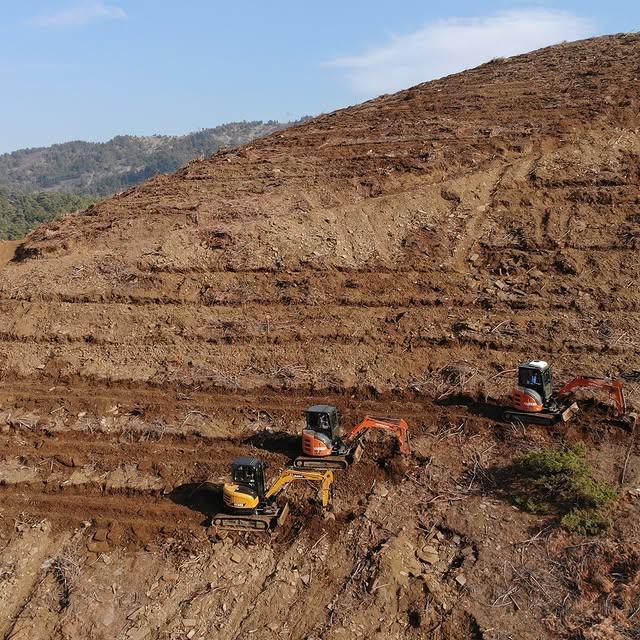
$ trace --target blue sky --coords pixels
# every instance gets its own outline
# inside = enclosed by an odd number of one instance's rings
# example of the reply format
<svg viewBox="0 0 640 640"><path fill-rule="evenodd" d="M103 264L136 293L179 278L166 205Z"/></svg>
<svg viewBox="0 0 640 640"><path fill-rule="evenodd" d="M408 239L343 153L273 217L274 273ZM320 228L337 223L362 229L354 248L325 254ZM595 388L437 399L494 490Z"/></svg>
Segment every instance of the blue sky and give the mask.
<svg viewBox="0 0 640 640"><path fill-rule="evenodd" d="M466 1L432 2L416 0L186 0L180 1L146 0L0 0L0 152L78 139L102 141L119 134L180 134L233 120L252 119L290 119L332 110L384 93L476 65L499 55L510 55L564 40L640 29L640 3L633 1Z"/></svg>

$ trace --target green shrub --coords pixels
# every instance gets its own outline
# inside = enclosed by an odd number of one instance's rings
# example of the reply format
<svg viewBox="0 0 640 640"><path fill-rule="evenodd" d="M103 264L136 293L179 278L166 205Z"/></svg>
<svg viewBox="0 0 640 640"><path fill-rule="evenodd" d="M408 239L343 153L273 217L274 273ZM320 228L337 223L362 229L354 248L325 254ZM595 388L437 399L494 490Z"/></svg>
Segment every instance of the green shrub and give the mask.
<svg viewBox="0 0 640 640"><path fill-rule="evenodd" d="M585 457L586 451L584 447L556 447L531 452L515 459L510 468L514 504L531 513L555 512L560 516L562 525L570 531L584 535L597 535L609 528L610 522L597 510L617 498L617 492L605 483L594 478Z"/></svg>
<svg viewBox="0 0 640 640"><path fill-rule="evenodd" d="M534 451L515 459L514 464L514 470L521 475L537 479L551 477L583 474L587 469L584 457L585 453L584 448L578 446L573 448L553 448Z"/></svg>
<svg viewBox="0 0 640 640"><path fill-rule="evenodd" d="M542 513L546 512L548 508L546 504L538 501L531 497L523 493L518 493L514 495L513 502L522 509L530 513Z"/></svg>
<svg viewBox="0 0 640 640"><path fill-rule="evenodd" d="M576 503L588 507L595 508L603 506L608 503L613 501L617 496L617 492L612 488L603 483L596 481L587 474L570 478L569 483L570 488L574 495Z"/></svg>
<svg viewBox="0 0 640 640"><path fill-rule="evenodd" d="M590 535L592 536L601 534L607 531L611 526L611 522L601 513L594 509L580 509L576 508L571 511L562 517L561 522L562 526L570 532L585 536Z"/></svg>

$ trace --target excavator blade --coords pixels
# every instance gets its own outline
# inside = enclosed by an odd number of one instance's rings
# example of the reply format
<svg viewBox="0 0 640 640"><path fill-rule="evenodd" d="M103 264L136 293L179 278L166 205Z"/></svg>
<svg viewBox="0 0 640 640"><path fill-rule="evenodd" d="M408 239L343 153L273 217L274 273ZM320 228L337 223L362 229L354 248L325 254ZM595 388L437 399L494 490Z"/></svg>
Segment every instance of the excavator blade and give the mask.
<svg viewBox="0 0 640 640"><path fill-rule="evenodd" d="M332 456L316 457L299 456L294 461L294 466L300 469L335 470L346 469L349 465L349 460L347 456L342 456L330 455Z"/></svg>
<svg viewBox="0 0 640 640"><path fill-rule="evenodd" d="M579 408L576 402L573 402L572 404L563 410L560 415L563 422L569 421L575 414L579 412Z"/></svg>
<svg viewBox="0 0 640 640"><path fill-rule="evenodd" d="M277 526L282 526L282 525L286 520L288 516L289 512L289 503L286 503L282 508L280 514L277 518Z"/></svg>

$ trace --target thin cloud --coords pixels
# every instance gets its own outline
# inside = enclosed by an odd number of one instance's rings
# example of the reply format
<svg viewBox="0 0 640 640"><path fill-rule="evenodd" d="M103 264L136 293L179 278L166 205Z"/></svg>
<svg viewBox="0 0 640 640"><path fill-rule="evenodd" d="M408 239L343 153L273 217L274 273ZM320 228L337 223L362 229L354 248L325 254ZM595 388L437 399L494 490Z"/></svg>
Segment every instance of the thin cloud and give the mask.
<svg viewBox="0 0 640 640"><path fill-rule="evenodd" d="M96 22L110 20L123 20L127 18L127 14L122 8L115 5L111 5L97 0L90 0L63 7L50 13L44 13L34 17L29 23L33 26L48 28L57 28L78 27L87 25Z"/></svg>
<svg viewBox="0 0 640 640"><path fill-rule="evenodd" d="M594 34L596 25L589 19L564 11L541 9L514 10L483 18L441 20L430 23L414 33L392 37L391 42L362 54L334 59L325 65L343 70L347 80L357 93L367 95L391 92L479 65L495 57L515 55L560 42L584 38Z"/></svg>

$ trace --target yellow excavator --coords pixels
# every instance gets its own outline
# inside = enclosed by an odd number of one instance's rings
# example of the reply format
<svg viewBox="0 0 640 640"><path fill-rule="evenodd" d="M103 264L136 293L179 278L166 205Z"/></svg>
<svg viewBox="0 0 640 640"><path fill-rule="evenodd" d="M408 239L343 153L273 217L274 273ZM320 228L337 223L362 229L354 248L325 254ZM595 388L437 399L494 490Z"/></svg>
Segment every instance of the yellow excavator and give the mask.
<svg viewBox="0 0 640 640"><path fill-rule="evenodd" d="M221 529L248 531L260 530L264 531L277 527L283 523L288 513L288 503L281 507L277 503L277 496L294 481L316 481L321 483L321 501L324 508L331 503L331 488L333 481L333 473L329 470L323 472L315 471L307 471L291 468L284 469L267 490L265 484L265 474L266 464L260 459L253 457L239 457L232 463L231 472L232 481L224 484L223 491L224 512L213 517L212 521L215 526Z"/></svg>

